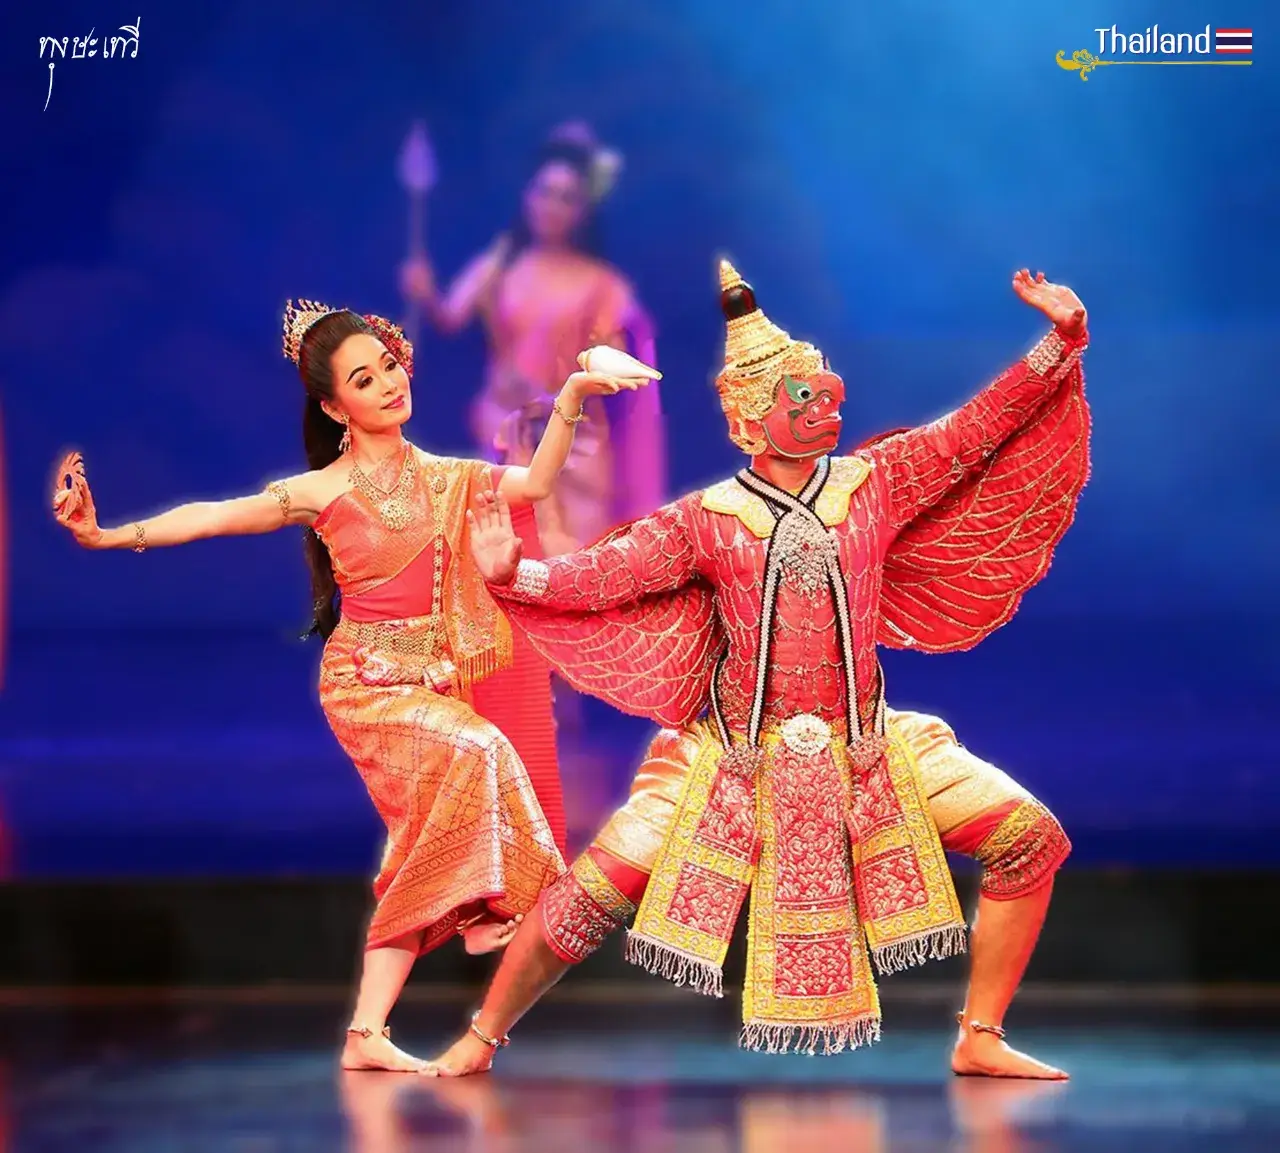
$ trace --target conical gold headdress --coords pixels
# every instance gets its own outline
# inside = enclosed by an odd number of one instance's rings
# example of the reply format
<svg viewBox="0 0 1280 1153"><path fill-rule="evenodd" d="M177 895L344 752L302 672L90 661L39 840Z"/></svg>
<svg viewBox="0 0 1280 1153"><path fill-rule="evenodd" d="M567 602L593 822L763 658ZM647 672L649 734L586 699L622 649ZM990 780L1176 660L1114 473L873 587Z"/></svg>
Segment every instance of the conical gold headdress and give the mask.
<svg viewBox="0 0 1280 1153"><path fill-rule="evenodd" d="M715 380L722 407L732 422L735 417L756 421L764 417L775 404L778 383L783 376L805 377L826 371L826 359L814 345L795 340L770 320L757 305L754 292L730 262L722 259L719 267L722 307L727 324L724 368Z"/></svg>
<svg viewBox="0 0 1280 1153"><path fill-rule="evenodd" d="M323 317L338 310L317 302L301 299L296 301L289 301L286 306L283 321L283 350L285 357L298 364L302 339L308 329Z"/></svg>

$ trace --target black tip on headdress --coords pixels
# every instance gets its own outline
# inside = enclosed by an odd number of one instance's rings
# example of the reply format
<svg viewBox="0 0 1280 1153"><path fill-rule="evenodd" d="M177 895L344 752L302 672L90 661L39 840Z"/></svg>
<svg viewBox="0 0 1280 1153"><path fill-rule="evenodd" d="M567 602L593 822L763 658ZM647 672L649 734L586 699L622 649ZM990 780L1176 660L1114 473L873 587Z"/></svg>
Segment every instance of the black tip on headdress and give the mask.
<svg viewBox="0 0 1280 1153"><path fill-rule="evenodd" d="M752 287L743 281L722 289L720 296L721 309L726 320L730 321L744 317L755 311L758 307Z"/></svg>

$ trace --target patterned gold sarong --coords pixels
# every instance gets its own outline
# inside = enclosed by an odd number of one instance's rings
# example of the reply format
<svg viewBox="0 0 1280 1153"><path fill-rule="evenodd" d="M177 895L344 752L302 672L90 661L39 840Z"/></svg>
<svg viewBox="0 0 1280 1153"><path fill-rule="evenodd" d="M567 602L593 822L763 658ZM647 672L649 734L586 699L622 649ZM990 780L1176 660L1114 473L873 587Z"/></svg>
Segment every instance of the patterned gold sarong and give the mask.
<svg viewBox="0 0 1280 1153"><path fill-rule="evenodd" d="M321 672L321 702L330 726L358 770L387 829L386 849L373 887L377 905L368 933L368 947L376 947L414 930L425 930L421 951L430 951L456 931L460 920L485 910L502 917L531 911L541 890L563 871L563 861L528 776L506 735L478 715L466 700L435 693L422 685L370 686L359 679L353 654L369 640L369 628L343 622L327 644ZM415 621L379 623L389 638L397 635L407 649L414 645Z"/></svg>

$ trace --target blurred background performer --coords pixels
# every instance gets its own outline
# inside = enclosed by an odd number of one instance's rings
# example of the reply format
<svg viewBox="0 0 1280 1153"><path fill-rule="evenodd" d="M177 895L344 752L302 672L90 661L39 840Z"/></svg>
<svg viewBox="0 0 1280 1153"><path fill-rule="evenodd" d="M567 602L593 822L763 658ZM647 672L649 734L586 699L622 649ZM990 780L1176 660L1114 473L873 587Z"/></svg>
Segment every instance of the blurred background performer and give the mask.
<svg viewBox="0 0 1280 1153"><path fill-rule="evenodd" d="M555 735L550 670L523 636L512 637L512 664L476 685L473 694L476 711L483 716L502 715L502 729L517 750L541 799L562 851L565 847L565 820ZM437 181L436 157L424 122L414 122L398 157L398 177L408 199L408 252L411 265L425 261L426 199ZM527 556L542 557L533 506L522 506L513 516ZM422 308L410 298L403 329L412 345L417 341ZM526 465L531 458L527 453L521 463ZM491 458L491 450L481 454Z"/></svg>
<svg viewBox="0 0 1280 1153"><path fill-rule="evenodd" d="M580 350L603 343L627 350L648 365L657 366L653 326L623 275L603 258L598 213L622 166L619 155L600 146L588 125L572 122L553 131L539 151L513 227L472 260L444 292L440 292L429 257L412 252L402 271L402 291L442 333L457 333L481 318L488 334L488 359L482 388L471 410L471 426L479 454L502 463L524 464L551 414L551 402ZM666 498L665 444L657 386L604 401L595 397L588 403L568 463L558 479L552 499L540 503L536 513L543 552L555 556L593 542L616 523L650 511Z"/></svg>
<svg viewBox="0 0 1280 1153"><path fill-rule="evenodd" d="M622 157L601 145L589 125L575 121L554 129L537 152L512 227L472 260L442 293L428 255L412 249L424 236L411 215L409 259L402 270L402 292L443 334L459 333L479 318L485 326L488 349L483 385L471 407L470 424L478 455L503 464L525 465L551 414L553 398L581 349L603 344L629 351L646 365L658 367L654 327L622 273L604 258L599 212L621 169ZM657 383L642 390L587 402L568 462L556 481L552 497L535 505L536 527L527 512L515 525L528 558L559 555L589 545L616 524L646 514L666 500L665 436ZM583 700L568 684L539 665L550 697L552 682L570 842L589 835L610 803L610 776L589 748ZM429 145L411 135L401 158L401 180L411 197L411 214L436 181L436 164ZM518 637L515 670L527 694L544 692ZM496 679L485 692L505 693L504 680Z"/></svg>

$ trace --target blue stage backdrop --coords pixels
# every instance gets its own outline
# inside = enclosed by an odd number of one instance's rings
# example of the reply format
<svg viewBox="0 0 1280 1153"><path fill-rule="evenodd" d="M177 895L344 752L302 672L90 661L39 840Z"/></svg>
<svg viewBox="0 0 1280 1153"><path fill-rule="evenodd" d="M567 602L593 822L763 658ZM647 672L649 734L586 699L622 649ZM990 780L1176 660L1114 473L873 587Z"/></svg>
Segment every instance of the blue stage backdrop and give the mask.
<svg viewBox="0 0 1280 1153"><path fill-rule="evenodd" d="M972 655L888 661L893 700L944 712L974 749L1007 765L1065 817L1083 861L1280 861L1280 748L1276 735L1280 394L1273 371L1280 315L1268 254L1280 244L1280 35L1268 4L1160 4L1161 31L1252 26L1257 47L1251 66L1138 67L1095 28L1142 32L1157 18L1154 5L911 2L878 7L774 0L745 5L698 0L423 3L169 4L96 0L13 12L3 41L8 179L0 290L0 362L12 555L9 665L0 704L0 815L25 875L365 869L377 850L374 821L313 700L316 650L293 643L308 602L296 532L138 555L80 553L47 513L51 465L66 445L83 449L103 521L122 522L183 500L239 494L301 467L301 386L279 349L280 308L301 295L398 316L395 271L406 246L406 205L394 161L412 120L428 122L441 172L427 212L430 254L445 277L510 223L532 149L554 123L584 115L627 160L606 212L608 249L657 318L674 490L687 490L737 468L709 382L722 352L713 259L731 253L775 321L821 344L850 386L849 438L933 417L964 399L1039 337L1043 325L1010 292L1010 273L1025 265L1075 286L1090 308L1089 394L1095 419L1094 475L1052 571L1009 627ZM468 451L462 415L480 376L482 339L422 337L412 436L440 451ZM39 37L111 36L140 16L137 57L60 59L51 77ZM644 731L619 726L612 789L621 791ZM1080 48L1119 62L1081 75L1054 62Z"/></svg>

